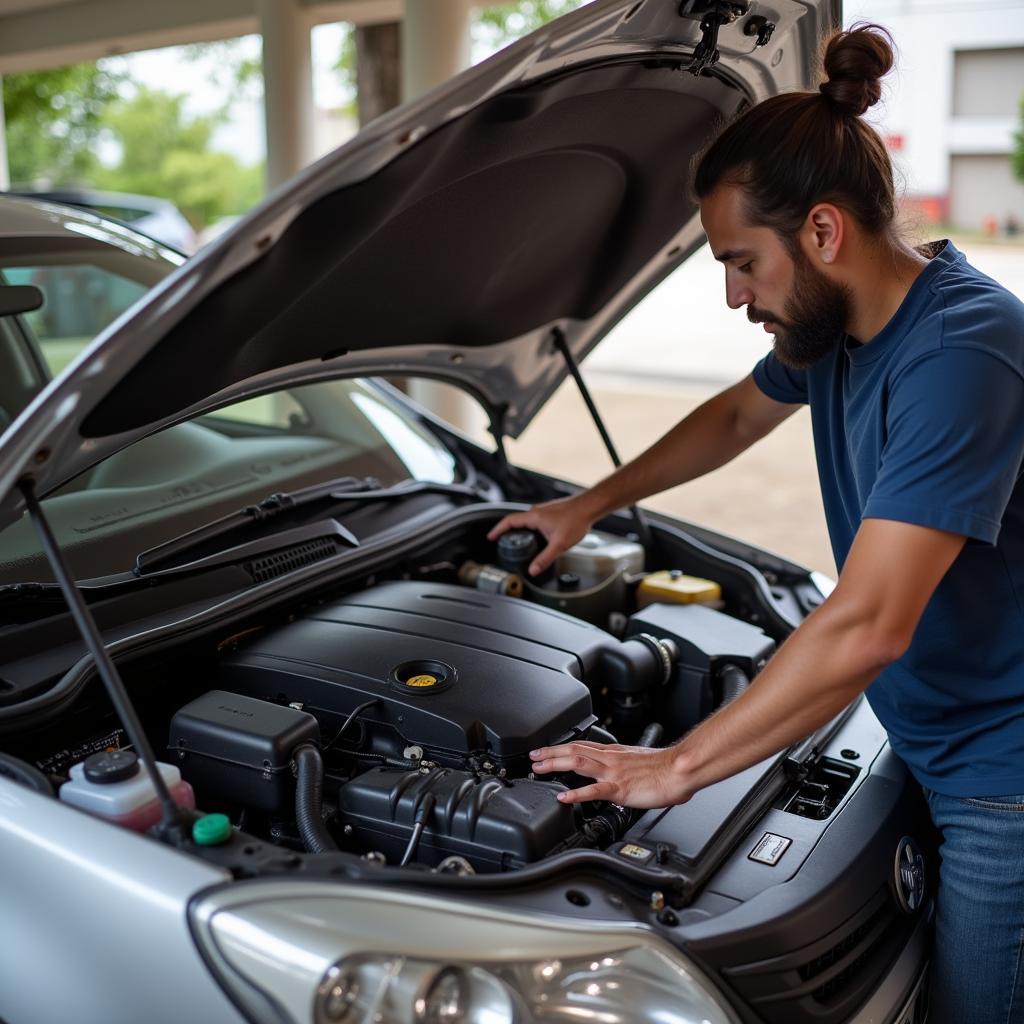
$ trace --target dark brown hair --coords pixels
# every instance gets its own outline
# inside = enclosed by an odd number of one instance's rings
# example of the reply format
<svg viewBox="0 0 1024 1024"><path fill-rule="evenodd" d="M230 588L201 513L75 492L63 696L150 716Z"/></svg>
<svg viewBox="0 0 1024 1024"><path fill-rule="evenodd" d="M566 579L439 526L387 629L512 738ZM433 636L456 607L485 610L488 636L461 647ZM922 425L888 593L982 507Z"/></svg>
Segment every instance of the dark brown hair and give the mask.
<svg viewBox="0 0 1024 1024"><path fill-rule="evenodd" d="M822 63L826 78L817 91L781 93L745 111L720 134L698 161L693 186L698 199L703 199L722 183L736 185L744 191L749 220L772 228L785 240L791 240L816 202L831 202L851 214L870 235L890 234L896 212L892 167L882 139L860 116L881 97L880 79L893 67L893 41L886 29L868 22L834 34L825 42Z"/></svg>

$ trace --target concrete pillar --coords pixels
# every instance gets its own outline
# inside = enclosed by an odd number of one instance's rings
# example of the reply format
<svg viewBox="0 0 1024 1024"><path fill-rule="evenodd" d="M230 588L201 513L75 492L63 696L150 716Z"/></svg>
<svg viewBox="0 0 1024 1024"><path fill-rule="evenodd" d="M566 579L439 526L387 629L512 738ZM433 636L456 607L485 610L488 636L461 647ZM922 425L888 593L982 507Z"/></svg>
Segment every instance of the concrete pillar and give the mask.
<svg viewBox="0 0 1024 1024"><path fill-rule="evenodd" d="M262 32L265 121L267 159L266 170L268 189L274 189L314 159L312 73L310 25L298 0L258 0L257 6Z"/></svg>
<svg viewBox="0 0 1024 1024"><path fill-rule="evenodd" d="M2 75L0 77L0 191L8 190L10 186L9 166L7 153L5 119L5 114L3 100Z"/></svg>
<svg viewBox="0 0 1024 1024"><path fill-rule="evenodd" d="M408 100L416 98L470 65L470 0L406 0L401 39L403 99Z"/></svg>
<svg viewBox="0 0 1024 1024"><path fill-rule="evenodd" d="M470 65L470 0L406 0L404 17L401 28L401 48L403 101L413 100ZM472 400L466 395L428 380L409 379L409 396L455 426L474 435L480 435L480 417L475 415Z"/></svg>

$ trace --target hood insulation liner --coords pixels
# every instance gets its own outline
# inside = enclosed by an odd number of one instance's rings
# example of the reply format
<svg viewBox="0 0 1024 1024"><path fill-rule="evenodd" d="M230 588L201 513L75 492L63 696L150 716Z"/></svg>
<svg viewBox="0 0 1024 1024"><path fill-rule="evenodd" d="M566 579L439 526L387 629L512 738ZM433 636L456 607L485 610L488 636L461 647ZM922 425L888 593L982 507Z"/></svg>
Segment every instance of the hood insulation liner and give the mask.
<svg viewBox="0 0 1024 1024"><path fill-rule="evenodd" d="M671 67L623 64L580 70L499 95L426 137L369 179L325 195L302 212L265 256L220 286L190 311L86 417L82 434L91 438L127 431L175 413L225 387L271 369L355 351L405 345L477 347L503 342L564 318L592 318L696 212L687 190L691 161L742 100L740 93L708 75L699 79Z"/></svg>

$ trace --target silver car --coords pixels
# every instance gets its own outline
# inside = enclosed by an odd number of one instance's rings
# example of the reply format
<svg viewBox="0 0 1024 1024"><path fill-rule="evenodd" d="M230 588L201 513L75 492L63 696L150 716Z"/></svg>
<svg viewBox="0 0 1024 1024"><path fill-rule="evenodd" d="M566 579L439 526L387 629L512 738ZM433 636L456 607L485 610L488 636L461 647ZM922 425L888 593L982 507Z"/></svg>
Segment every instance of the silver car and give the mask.
<svg viewBox="0 0 1024 1024"><path fill-rule="evenodd" d="M634 508L607 517L544 578L523 576L537 538L520 530L489 544L486 531L507 512L575 488L510 464L504 449L569 375L613 324L704 241L686 182L690 162L724 117L777 91L808 86L817 38L840 21L838 1L596 0L384 118L299 176L190 262L103 218L15 198L0 204L0 962L0 1019L6 1024L65 1022L500 1024L583 1021L676 1024L923 1022L934 847L919 793L863 700L796 746L675 806L640 813L605 802L569 807L555 797L574 777L532 777L529 749L573 739L669 744L744 688L830 586L802 567L709 529ZM420 377L458 384L486 408L494 445L478 446L385 380Z"/></svg>

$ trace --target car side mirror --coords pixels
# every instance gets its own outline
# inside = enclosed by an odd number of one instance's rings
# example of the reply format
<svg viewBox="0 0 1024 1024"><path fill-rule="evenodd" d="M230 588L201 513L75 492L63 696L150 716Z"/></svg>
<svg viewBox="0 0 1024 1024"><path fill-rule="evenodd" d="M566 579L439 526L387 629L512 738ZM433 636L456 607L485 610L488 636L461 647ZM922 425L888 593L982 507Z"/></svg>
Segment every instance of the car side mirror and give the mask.
<svg viewBox="0 0 1024 1024"><path fill-rule="evenodd" d="M6 285L0 287L0 316L20 315L38 309L43 305L44 299L42 291L34 285Z"/></svg>

